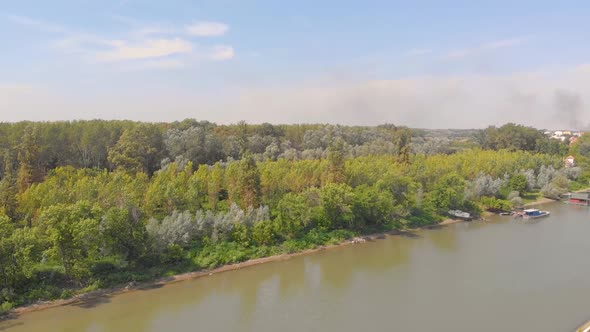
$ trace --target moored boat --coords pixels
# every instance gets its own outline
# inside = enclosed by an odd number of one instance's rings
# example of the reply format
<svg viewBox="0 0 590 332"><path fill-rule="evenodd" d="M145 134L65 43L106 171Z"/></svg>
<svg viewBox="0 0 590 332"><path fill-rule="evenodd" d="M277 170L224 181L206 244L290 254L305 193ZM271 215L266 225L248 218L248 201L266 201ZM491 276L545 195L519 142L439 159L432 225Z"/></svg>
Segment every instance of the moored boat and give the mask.
<svg viewBox="0 0 590 332"><path fill-rule="evenodd" d="M470 213L459 210L449 210L448 212L449 216L459 219L469 221L473 219Z"/></svg>
<svg viewBox="0 0 590 332"><path fill-rule="evenodd" d="M539 218L546 217L550 215L550 211L543 211L536 209L525 209L520 213L516 216L519 216L526 219L534 219Z"/></svg>
<svg viewBox="0 0 590 332"><path fill-rule="evenodd" d="M562 199L564 203L574 205L590 206L590 193L588 192L576 192L574 193L569 193L562 195Z"/></svg>

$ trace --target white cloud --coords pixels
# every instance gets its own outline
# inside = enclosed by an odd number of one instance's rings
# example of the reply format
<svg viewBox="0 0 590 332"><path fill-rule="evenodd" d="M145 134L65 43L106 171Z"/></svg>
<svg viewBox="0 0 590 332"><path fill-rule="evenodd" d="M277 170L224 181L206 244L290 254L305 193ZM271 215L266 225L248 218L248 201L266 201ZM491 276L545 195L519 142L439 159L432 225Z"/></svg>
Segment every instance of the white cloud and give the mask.
<svg viewBox="0 0 590 332"><path fill-rule="evenodd" d="M187 33L191 35L202 37L206 37L221 36L225 34L229 30L229 26L227 24L218 22L208 21L201 21L203 22L198 22L188 26L186 28Z"/></svg>
<svg viewBox="0 0 590 332"><path fill-rule="evenodd" d="M214 47L209 57L213 60L219 61L228 60L232 59L235 55L234 47L222 45L219 45Z"/></svg>
<svg viewBox="0 0 590 332"><path fill-rule="evenodd" d="M124 68L142 69L176 69L192 62L190 57L199 61L220 61L232 59L235 55L235 50L231 45L203 46L200 52L194 52L196 46L191 41L181 37L186 37L185 32L195 36L217 36L225 34L229 28L226 24L217 22L207 21L199 22L187 27L186 32L182 28L164 24L146 24L129 17L113 16L112 19L129 26L127 30L110 36L93 34L68 28L28 17L12 15L7 17L11 22L22 26L33 27L40 31L55 33L56 37L52 44L56 50L80 56L83 61L91 63L102 62L138 62ZM173 55L175 59L167 59ZM196 53L193 58L191 53Z"/></svg>
<svg viewBox="0 0 590 332"><path fill-rule="evenodd" d="M178 38L173 39L161 39L149 40L133 43L127 41L115 40L111 42L112 49L104 52L99 52L95 57L100 61L104 61L108 62L113 61L122 61L142 59L157 58L163 57L176 54L190 53L193 49L193 45L188 41Z"/></svg>

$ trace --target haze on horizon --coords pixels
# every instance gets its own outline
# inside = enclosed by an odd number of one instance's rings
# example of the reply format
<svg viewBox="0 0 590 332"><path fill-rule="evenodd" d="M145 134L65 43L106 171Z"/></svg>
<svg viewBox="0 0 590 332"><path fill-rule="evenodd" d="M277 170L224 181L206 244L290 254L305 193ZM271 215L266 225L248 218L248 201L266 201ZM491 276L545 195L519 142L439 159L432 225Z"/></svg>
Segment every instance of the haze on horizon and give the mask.
<svg viewBox="0 0 590 332"><path fill-rule="evenodd" d="M88 3L60 0L49 2L25 0L7 2L0 11L0 39L4 42L0 65L0 121L100 119L126 119L146 121L171 121L193 118L221 123L234 123L242 119L252 123L334 123L350 125L372 125L388 123L424 128L479 128L513 122L544 128L587 129L590 125L590 47L585 43L590 26L590 6L580 1L544 2L535 1L453 2L420 1L409 4L396 1L355 4L338 1L278 3L267 1L209 1L198 4L188 0L158 1L112 0Z"/></svg>

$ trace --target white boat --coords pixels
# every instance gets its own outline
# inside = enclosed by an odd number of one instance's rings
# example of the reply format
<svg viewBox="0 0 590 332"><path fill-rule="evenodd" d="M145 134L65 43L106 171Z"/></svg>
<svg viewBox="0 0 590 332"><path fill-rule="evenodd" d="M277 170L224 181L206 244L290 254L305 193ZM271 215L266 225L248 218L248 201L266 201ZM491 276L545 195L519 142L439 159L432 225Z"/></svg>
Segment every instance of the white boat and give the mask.
<svg viewBox="0 0 590 332"><path fill-rule="evenodd" d="M519 216L526 219L533 219L545 217L550 215L550 211L543 211L536 209L525 209L520 213L516 216Z"/></svg>
<svg viewBox="0 0 590 332"><path fill-rule="evenodd" d="M468 221L472 220L472 217L470 213L461 211L462 210L451 210L447 212L451 217L459 219Z"/></svg>

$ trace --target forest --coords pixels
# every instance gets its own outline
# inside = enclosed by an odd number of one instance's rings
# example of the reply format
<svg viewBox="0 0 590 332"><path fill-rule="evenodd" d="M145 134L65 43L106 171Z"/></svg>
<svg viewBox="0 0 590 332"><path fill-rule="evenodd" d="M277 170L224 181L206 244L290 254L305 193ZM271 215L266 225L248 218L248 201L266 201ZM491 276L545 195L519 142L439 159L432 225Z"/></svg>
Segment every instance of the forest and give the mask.
<svg viewBox="0 0 590 332"><path fill-rule="evenodd" d="M388 124L374 127L354 127L316 124L298 125L247 124L219 125L205 121L187 120L171 123L149 123L96 120L92 121L0 123L0 311L42 300L67 298L80 293L263 257L337 243L360 234L409 229L437 223L445 219L448 209L460 209L478 215L486 210L510 210L539 195L555 198L569 190L582 188L589 183L590 137L585 135L572 145L545 137L541 130L514 124L477 130L437 130L415 129ZM570 153L577 157L579 167L564 167L564 157Z"/></svg>

